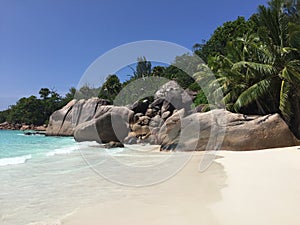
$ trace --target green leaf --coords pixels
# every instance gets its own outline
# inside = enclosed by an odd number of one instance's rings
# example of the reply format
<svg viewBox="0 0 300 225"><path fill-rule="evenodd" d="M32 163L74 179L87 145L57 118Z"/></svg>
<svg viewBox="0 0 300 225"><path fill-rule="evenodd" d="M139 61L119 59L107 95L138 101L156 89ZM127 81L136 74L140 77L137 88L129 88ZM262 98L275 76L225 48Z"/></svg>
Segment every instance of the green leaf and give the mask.
<svg viewBox="0 0 300 225"><path fill-rule="evenodd" d="M246 90L242 93L240 95L234 105L234 109L237 111L238 111L243 107L248 106L249 104L254 102L260 98L268 94L272 86L272 82L274 78L275 77L269 77L265 79L264 79L253 85Z"/></svg>

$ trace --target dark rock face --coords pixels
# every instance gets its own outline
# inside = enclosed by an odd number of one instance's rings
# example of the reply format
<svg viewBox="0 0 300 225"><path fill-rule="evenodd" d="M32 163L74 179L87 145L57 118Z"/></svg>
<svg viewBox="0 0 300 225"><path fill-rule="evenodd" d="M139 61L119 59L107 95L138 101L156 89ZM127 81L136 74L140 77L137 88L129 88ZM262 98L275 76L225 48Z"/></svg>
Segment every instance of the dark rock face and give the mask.
<svg viewBox="0 0 300 225"><path fill-rule="evenodd" d="M133 111L135 112L133 113L140 113L145 114L147 110L149 105L149 101L146 99L147 100L139 101L135 102L131 107L130 105L130 109Z"/></svg>
<svg viewBox="0 0 300 225"><path fill-rule="evenodd" d="M206 113L195 113L186 117L179 116L179 112L168 119L165 124L160 130L159 137L162 150L169 150L174 149L186 151L191 150L213 150L217 147L222 150L254 150L272 148L293 146L299 144L299 142L294 136L285 123L278 114L263 116L247 116L240 114L236 114L223 110L213 110Z"/></svg>
<svg viewBox="0 0 300 225"><path fill-rule="evenodd" d="M79 142L86 141L96 141L99 143L107 143L111 141L118 142L123 141L130 131L129 127L129 123L132 119L133 115L132 111L125 107L107 106L100 106L94 118L86 122L79 124L75 129L74 136L75 140Z"/></svg>
<svg viewBox="0 0 300 225"><path fill-rule="evenodd" d="M99 143L103 143L102 142L98 134L96 125L96 121L94 119L89 121L88 121L77 126L76 127L74 133L74 139L79 142L88 141L95 141Z"/></svg>
<svg viewBox="0 0 300 225"><path fill-rule="evenodd" d="M105 144L105 146L103 147L108 148L124 148L124 145L120 142L110 141L109 143Z"/></svg>
<svg viewBox="0 0 300 225"><path fill-rule="evenodd" d="M152 109L160 110L164 101L164 99L162 98L158 98L152 103L151 103L149 108Z"/></svg>
<svg viewBox="0 0 300 225"><path fill-rule="evenodd" d="M105 113L105 114L96 119L96 126L98 135L102 143L106 143L111 141L118 142L123 141L124 139L128 134L130 130L129 131L128 121L126 121L118 114L114 112L108 112L110 113Z"/></svg>

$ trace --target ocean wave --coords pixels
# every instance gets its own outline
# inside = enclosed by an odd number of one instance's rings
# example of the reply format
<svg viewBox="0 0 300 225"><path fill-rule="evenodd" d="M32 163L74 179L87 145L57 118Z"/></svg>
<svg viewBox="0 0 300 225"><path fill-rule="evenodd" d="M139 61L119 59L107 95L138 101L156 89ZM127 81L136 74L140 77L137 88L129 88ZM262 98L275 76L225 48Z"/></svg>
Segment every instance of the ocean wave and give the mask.
<svg viewBox="0 0 300 225"><path fill-rule="evenodd" d="M32 155L23 155L25 156L14 157L8 158L4 158L0 159L0 166L2 166L13 165L26 163L26 161L32 158Z"/></svg>
<svg viewBox="0 0 300 225"><path fill-rule="evenodd" d="M73 146L72 146L61 148L55 149L52 151L47 153L46 156L49 157L57 155L63 155L70 154L75 151L79 149L79 146L77 145Z"/></svg>
<svg viewBox="0 0 300 225"><path fill-rule="evenodd" d="M74 151L83 150L83 149L88 150L93 150L99 148L107 151L112 154L121 152L124 150L121 148L112 148L108 150L103 147L103 145L99 144L96 142L80 142L82 143L77 143L73 145L55 149L51 151L46 154L47 157L51 157L57 155L65 155L73 153Z"/></svg>

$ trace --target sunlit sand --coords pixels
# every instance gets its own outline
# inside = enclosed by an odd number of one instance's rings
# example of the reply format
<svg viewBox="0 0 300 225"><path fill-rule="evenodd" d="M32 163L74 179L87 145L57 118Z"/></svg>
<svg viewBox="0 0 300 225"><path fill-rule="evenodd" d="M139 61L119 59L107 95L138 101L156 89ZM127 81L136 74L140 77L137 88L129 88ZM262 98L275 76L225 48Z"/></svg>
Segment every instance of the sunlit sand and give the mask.
<svg viewBox="0 0 300 225"><path fill-rule="evenodd" d="M259 151L241 152L219 151L215 160L206 172L197 171L204 152L196 153L182 171L177 174L172 178L160 184L141 188L130 188L125 191L123 197L117 199L113 198L85 208L80 208L70 216L66 216L62 221L62 225L95 225L106 224L115 225L119 224L172 225L244 225L265 225L269 224L276 225L294 225L299 224L300 214L299 206L300 198L300 151L295 147Z"/></svg>

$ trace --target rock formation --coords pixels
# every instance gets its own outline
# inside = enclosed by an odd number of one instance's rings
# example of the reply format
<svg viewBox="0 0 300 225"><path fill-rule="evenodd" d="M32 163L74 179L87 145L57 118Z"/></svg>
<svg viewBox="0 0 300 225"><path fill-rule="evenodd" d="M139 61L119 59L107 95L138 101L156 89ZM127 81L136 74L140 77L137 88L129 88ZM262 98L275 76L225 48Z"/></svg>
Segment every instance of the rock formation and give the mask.
<svg viewBox="0 0 300 225"><path fill-rule="evenodd" d="M47 125L45 124L41 126L37 126L32 124L30 125L23 123L24 124L15 123L17 124L13 123L3 122L5 123L0 123L0 130L18 130L22 131L31 130L39 132L45 132L47 127Z"/></svg>
<svg viewBox="0 0 300 225"><path fill-rule="evenodd" d="M194 113L186 117L183 117L183 112L179 112L168 119L159 132L159 137L162 150L172 150L174 149L183 151L196 150L254 150L272 148L293 146L299 144L299 142L294 136L285 123L278 114L263 116L247 116L245 115L232 113L225 110L213 110L206 113Z"/></svg>
<svg viewBox="0 0 300 225"><path fill-rule="evenodd" d="M150 105L148 100L146 99L136 102L131 106L128 107L133 110L135 114L132 122L130 125L131 131L128 136L125 140L125 143L138 143L140 142L154 144L158 144L158 133L161 127L168 118L173 115L173 113L184 108L186 113L191 110L191 104L193 103L194 93L183 90L175 81L170 81L163 85L154 95L154 100Z"/></svg>
<svg viewBox="0 0 300 225"><path fill-rule="evenodd" d="M108 105L108 101L102 99L94 98L87 100L72 101L64 107L51 115L49 125L46 132L47 135L74 136L76 141L96 141L100 143L116 143L133 144L140 143L161 144L161 150L177 150L181 151L204 150L213 150L217 149L228 150L252 150L291 146L300 144L288 127L278 114L262 116L250 116L234 113L221 109L212 110L205 113L200 112L202 108L191 109L192 101L195 93L182 90L176 82L172 81L162 86L154 95L154 100L144 99L126 107Z"/></svg>
<svg viewBox="0 0 300 225"><path fill-rule="evenodd" d="M97 113L90 121L84 122L75 127L74 136L75 140L80 142L85 141L96 141L99 143L118 142L123 141L125 137L127 137L130 131L129 124L133 117L133 111L132 111L125 107L109 106L100 106Z"/></svg>
<svg viewBox="0 0 300 225"><path fill-rule="evenodd" d="M92 98L87 100L80 100L78 101L74 99L61 109L56 111L51 115L49 120L49 124L46 131L46 135L51 136L71 136L74 134L74 130L76 126L82 123L90 120L94 117L97 112L98 108L103 105L109 105L109 101L97 98Z"/></svg>

